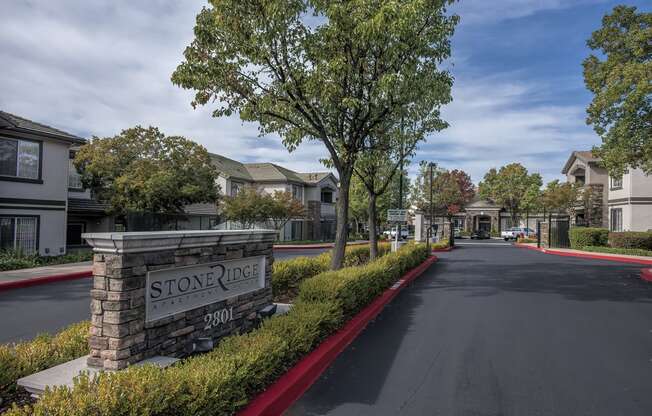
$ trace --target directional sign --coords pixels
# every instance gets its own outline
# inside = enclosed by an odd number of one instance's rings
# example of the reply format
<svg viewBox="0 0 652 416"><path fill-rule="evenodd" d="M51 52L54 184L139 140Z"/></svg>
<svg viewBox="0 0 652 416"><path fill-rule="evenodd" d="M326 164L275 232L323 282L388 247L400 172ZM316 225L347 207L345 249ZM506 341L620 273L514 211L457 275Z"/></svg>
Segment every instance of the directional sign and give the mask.
<svg viewBox="0 0 652 416"><path fill-rule="evenodd" d="M407 209L389 209L387 212L387 220L390 222L407 222Z"/></svg>

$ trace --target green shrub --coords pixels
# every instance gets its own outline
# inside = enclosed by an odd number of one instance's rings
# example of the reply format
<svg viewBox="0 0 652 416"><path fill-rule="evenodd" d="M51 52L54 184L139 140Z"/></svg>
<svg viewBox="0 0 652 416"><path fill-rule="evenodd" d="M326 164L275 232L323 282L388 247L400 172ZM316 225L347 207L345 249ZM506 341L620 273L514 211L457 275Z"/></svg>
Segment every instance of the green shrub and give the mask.
<svg viewBox="0 0 652 416"><path fill-rule="evenodd" d="M428 256L428 250L427 245L408 244L397 252L388 254L377 260L366 265L334 271L328 271L312 278L303 281L300 286L298 300L306 302L322 302L335 299L341 306L345 316L350 316L377 296L406 271L424 261Z"/></svg>
<svg viewBox="0 0 652 416"><path fill-rule="evenodd" d="M517 239L517 243L524 243L522 244L531 243L537 243L537 239L536 238L522 237L518 237Z"/></svg>
<svg viewBox="0 0 652 416"><path fill-rule="evenodd" d="M652 257L652 250L636 249L619 248L609 247L604 247L588 246L583 248L583 250L587 251L604 253L617 254L637 256L641 256Z"/></svg>
<svg viewBox="0 0 652 416"><path fill-rule="evenodd" d="M211 352L186 359L174 366L162 370L154 366L138 366L114 373L105 373L92 380L85 376L78 377L72 389L63 387L46 392L37 404L21 408L13 407L6 416L47 415L200 415L233 414L245 405L250 398L280 376L301 357L313 349L327 336L342 325L347 315L363 307L377 294L388 287L406 271L422 262L428 255L427 246L408 244L396 253L392 253L366 265L326 272L302 282L298 300L288 314L267 319L259 328L247 334L227 337ZM328 277L334 277L334 283Z"/></svg>
<svg viewBox="0 0 652 416"><path fill-rule="evenodd" d="M295 297L298 291L299 283L303 280L314 276L329 269L332 255L328 252L314 257L299 257L292 259L283 261L275 262L273 266L272 277L272 290L275 300L286 301ZM345 253L344 266L349 267L363 264L369 261L369 245L357 245L347 247ZM378 251L379 257L390 251L391 245L387 243L378 243Z"/></svg>
<svg viewBox="0 0 652 416"><path fill-rule="evenodd" d="M450 243L448 239L443 239L435 243L432 244L432 249L444 249L449 247L450 245Z"/></svg>
<svg viewBox="0 0 652 416"><path fill-rule="evenodd" d="M613 248L637 249L648 250L652 250L652 232L610 232L608 236L609 246Z"/></svg>
<svg viewBox="0 0 652 416"><path fill-rule="evenodd" d="M17 379L87 354L89 350L88 339L90 324L87 320L70 326L53 336L45 334L39 335L34 340L12 344L0 344L0 398L5 397L15 390L15 383Z"/></svg>
<svg viewBox="0 0 652 416"><path fill-rule="evenodd" d="M77 253L73 253L60 256L48 256L30 255L14 250L4 250L0 252L0 271L5 271L14 270L37 267L56 264L62 264L88 261L92 259L92 253L90 250Z"/></svg>
<svg viewBox="0 0 652 416"><path fill-rule="evenodd" d="M569 238L572 249L581 249L586 246L606 246L609 233L608 229L604 228L574 227L569 230Z"/></svg>

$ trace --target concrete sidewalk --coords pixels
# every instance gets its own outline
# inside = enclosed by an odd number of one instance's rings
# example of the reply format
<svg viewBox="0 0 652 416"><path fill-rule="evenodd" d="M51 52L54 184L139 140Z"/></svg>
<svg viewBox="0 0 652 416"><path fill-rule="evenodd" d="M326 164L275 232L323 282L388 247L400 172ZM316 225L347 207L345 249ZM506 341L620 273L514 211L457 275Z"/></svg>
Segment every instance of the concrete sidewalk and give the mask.
<svg viewBox="0 0 652 416"><path fill-rule="evenodd" d="M45 266L41 267L0 272L0 284L4 283L21 281L25 280L73 273L90 272L92 267L92 261L87 261L85 262L73 263Z"/></svg>

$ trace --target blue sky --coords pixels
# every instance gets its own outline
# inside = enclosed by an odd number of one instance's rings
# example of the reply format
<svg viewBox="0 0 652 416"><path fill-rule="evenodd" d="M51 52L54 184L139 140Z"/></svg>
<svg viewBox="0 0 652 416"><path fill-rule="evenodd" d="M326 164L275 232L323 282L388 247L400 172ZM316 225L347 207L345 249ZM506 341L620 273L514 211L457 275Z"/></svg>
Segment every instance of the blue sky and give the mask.
<svg viewBox="0 0 652 416"><path fill-rule="evenodd" d="M72 0L9 0L4 2L0 23L0 108L86 137L114 135L122 129L138 124L159 126L167 134L179 134L196 140L213 152L244 161L273 161L299 171L324 170L318 162L326 153L320 143L306 143L290 155L275 136L259 137L255 123L244 124L237 118L211 119L209 108L194 110L189 105L191 94L172 85L168 78L180 61L183 48L191 41L194 18L205 1L154 0L145 2L99 0L88 2ZM591 98L583 86L581 62L589 53L585 43L591 32L599 27L602 16L621 2L594 0L462 0L452 8L462 17L453 41L451 71L455 77L454 100L442 113L451 126L444 131L433 135L420 148L411 169L414 173L418 160L432 160L447 168L465 169L477 183L489 168L519 161L548 180L560 177L560 171L571 150L588 149L600 140L585 123L585 109ZM651 10L643 1L626 1L642 10Z"/></svg>

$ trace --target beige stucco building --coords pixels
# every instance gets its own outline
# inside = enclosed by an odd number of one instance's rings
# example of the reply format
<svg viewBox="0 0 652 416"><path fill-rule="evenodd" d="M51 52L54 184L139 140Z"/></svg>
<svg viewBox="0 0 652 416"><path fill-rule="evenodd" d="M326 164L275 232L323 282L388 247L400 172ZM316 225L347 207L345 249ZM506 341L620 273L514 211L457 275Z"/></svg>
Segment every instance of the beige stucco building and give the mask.
<svg viewBox="0 0 652 416"><path fill-rule="evenodd" d="M580 183L586 187L592 189L592 202L588 208L580 208L573 213L573 221L592 226L599 226L608 228L612 231L643 231L652 230L652 176L646 174L640 169L628 169L622 177L611 177L605 168L601 166L600 159L595 157L591 151L576 151L571 154L562 171L566 175L569 182Z"/></svg>

